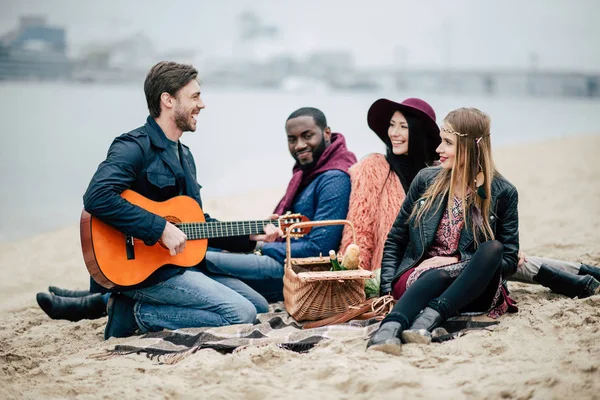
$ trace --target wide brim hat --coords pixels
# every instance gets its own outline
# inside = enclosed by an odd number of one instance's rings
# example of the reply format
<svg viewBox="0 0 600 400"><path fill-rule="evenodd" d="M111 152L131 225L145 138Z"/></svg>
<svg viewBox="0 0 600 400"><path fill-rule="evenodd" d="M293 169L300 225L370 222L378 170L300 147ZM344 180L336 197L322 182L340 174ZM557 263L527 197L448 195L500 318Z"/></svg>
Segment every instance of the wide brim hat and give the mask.
<svg viewBox="0 0 600 400"><path fill-rule="evenodd" d="M380 138L386 145L389 143L388 130L391 118L396 111L416 117L421 121L424 132L427 138L430 143L440 143L440 137L439 135L440 131L436 121L436 116L432 107L426 101L416 98L408 98L400 103L390 100L382 98L374 102L369 109L367 117L368 125Z"/></svg>

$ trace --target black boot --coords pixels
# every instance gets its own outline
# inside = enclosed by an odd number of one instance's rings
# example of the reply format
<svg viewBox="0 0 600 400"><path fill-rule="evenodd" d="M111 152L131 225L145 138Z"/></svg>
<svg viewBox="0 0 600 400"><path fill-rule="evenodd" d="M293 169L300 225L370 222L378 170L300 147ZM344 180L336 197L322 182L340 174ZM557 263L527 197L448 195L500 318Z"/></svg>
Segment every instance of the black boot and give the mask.
<svg viewBox="0 0 600 400"><path fill-rule="evenodd" d="M108 320L104 334L104 339L107 340L111 337L128 337L134 335L139 328L135 319L134 312L134 307L135 301L132 299L123 295L117 294L111 294L108 303Z"/></svg>
<svg viewBox="0 0 600 400"><path fill-rule="evenodd" d="M67 289L60 288L55 286L49 286L48 291L52 294L63 297L83 297L87 296L92 295L92 293L86 290L80 291L75 291Z"/></svg>
<svg viewBox="0 0 600 400"><path fill-rule="evenodd" d="M106 315L106 307L102 294L96 294L84 297L74 298L56 296L52 294L42 293L37 293L36 298L37 302L41 309L52 319L62 319L75 322L84 319L96 319Z"/></svg>
<svg viewBox="0 0 600 400"><path fill-rule="evenodd" d="M569 273L556 268L551 267L543 263L537 275L533 277L534 281L556 293L572 298L576 297L581 298L585 298L600 293L600 283L593 276L587 275L582 276Z"/></svg>
<svg viewBox="0 0 600 400"><path fill-rule="evenodd" d="M426 307L420 315L416 317L409 329L402 332L401 337L405 343L418 343L427 344L431 343L432 337L431 332L436 328L442 324L444 320L440 313L432 308Z"/></svg>
<svg viewBox="0 0 600 400"><path fill-rule="evenodd" d="M393 321L382 323L378 330L371 337L367 345L367 350L376 350L395 355L400 355L402 343L399 337L402 330L402 326L399 322Z"/></svg>
<svg viewBox="0 0 600 400"><path fill-rule="evenodd" d="M598 267L593 266L584 264L582 264L580 269L578 273L578 275L589 275L593 277L598 281L600 281L600 268Z"/></svg>

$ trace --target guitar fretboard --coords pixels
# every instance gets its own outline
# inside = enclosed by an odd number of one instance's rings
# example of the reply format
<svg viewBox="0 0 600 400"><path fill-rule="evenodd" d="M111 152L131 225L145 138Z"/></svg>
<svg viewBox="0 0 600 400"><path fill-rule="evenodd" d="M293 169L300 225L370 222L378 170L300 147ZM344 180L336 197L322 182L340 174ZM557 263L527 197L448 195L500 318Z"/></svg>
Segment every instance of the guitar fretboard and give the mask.
<svg viewBox="0 0 600 400"><path fill-rule="evenodd" d="M264 221L247 221L225 222L195 222L179 223L175 225L186 234L188 240L205 239L238 236L264 233L264 227L271 223L277 227L279 226L279 220L266 220Z"/></svg>

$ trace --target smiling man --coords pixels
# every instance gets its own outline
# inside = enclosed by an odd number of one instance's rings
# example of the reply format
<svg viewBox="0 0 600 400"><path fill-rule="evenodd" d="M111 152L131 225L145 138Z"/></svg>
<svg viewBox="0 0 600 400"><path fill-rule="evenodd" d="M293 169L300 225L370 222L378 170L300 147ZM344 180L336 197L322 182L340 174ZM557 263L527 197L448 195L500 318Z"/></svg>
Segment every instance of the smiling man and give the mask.
<svg viewBox="0 0 600 400"><path fill-rule="evenodd" d="M202 100L196 69L190 65L167 62L159 62L149 72L143 86L150 115L144 125L116 138L109 148L107 158L98 167L83 198L85 211L127 235L140 239L147 245L153 245L160 241L174 256L185 249L187 237L181 230L161 216L154 214L127 201L119 195L128 188L154 201L164 201L183 194L193 198L201 207L200 186L196 180L196 167L189 149L178 140L185 131L196 131L198 114L206 107ZM228 277L216 277L205 271L203 261L195 268L165 267L159 269L140 284L133 287L111 289L105 338L130 336L135 333L189 327L216 326L254 322L258 307L264 307L264 299L242 282ZM264 235L242 236L209 240L209 246L232 251L251 251L257 240L272 241L280 235L282 231L268 224ZM92 279L90 292L107 292ZM104 296L91 296L99 305ZM213 220L205 213L207 221Z"/></svg>
<svg viewBox="0 0 600 400"><path fill-rule="evenodd" d="M330 132L324 113L316 108L306 107L294 111L288 118L285 125L289 152L296 161L293 171L293 175L286 192L273 213L280 215L288 211L304 215L313 221L345 219L348 211L351 186L348 170L356 161L355 155L346 148L345 139L342 134ZM211 272L239 278L264 296L269 302L282 300L283 276L286 253L286 243L282 241L267 243L257 241L255 254L241 254L214 252L207 252L207 267ZM291 247L292 257L310 257L328 253L330 249L338 250L342 234L343 226L314 227L306 237L292 241Z"/></svg>
<svg viewBox="0 0 600 400"><path fill-rule="evenodd" d="M321 155L331 143L331 133L330 128L326 126L326 122L319 121L320 125L325 125L323 129L316 121L315 117L306 115L306 116L293 117L289 118L286 124L286 131L288 138L288 145L290 153L296 161L299 168L304 171L310 171L315 165Z"/></svg>

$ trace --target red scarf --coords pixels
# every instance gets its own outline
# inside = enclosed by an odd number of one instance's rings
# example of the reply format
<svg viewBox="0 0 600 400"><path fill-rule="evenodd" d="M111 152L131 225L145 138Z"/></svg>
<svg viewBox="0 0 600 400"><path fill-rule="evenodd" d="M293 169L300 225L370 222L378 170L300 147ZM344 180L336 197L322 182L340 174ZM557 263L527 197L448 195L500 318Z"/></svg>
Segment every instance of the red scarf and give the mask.
<svg viewBox="0 0 600 400"><path fill-rule="evenodd" d="M275 209L274 214L283 215L286 211L291 211L293 201L299 189L305 187L309 184L320 174L329 170L340 170L347 173L350 167L357 162L356 156L347 149L345 139L343 135L339 133L332 133L330 144L320 156L315 166L311 170L303 171L297 162L293 169L293 176L289 183L285 194Z"/></svg>

